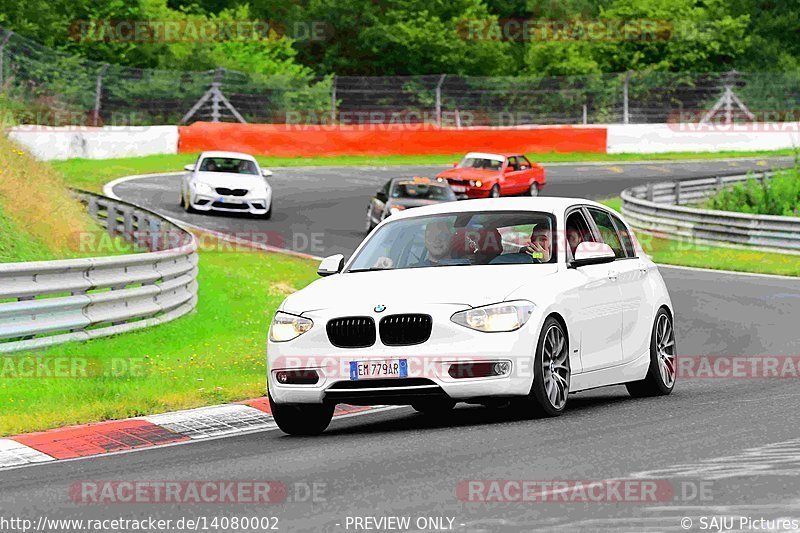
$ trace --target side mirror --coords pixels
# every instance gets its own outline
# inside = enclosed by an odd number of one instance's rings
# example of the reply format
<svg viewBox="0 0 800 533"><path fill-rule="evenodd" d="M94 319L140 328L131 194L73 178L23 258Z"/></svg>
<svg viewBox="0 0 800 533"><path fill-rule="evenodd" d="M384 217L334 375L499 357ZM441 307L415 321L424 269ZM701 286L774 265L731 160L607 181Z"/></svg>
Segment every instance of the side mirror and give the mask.
<svg viewBox="0 0 800 533"><path fill-rule="evenodd" d="M610 246L603 243L587 242L583 242L578 245L573 259L570 264L571 269L583 266L613 262L616 257L614 252Z"/></svg>
<svg viewBox="0 0 800 533"><path fill-rule="evenodd" d="M183 167L185 171L192 172L195 170L195 164L188 164Z"/></svg>
<svg viewBox="0 0 800 533"><path fill-rule="evenodd" d="M326 276L337 274L344 268L344 256L341 254L337 254L324 258L321 262L317 272L321 276L325 277Z"/></svg>
<svg viewBox="0 0 800 533"><path fill-rule="evenodd" d="M261 169L261 175L266 178L273 176L273 172L271 170L267 169Z"/></svg>
<svg viewBox="0 0 800 533"><path fill-rule="evenodd" d="M459 164L458 162L455 162L452 164L453 168L457 168Z"/></svg>

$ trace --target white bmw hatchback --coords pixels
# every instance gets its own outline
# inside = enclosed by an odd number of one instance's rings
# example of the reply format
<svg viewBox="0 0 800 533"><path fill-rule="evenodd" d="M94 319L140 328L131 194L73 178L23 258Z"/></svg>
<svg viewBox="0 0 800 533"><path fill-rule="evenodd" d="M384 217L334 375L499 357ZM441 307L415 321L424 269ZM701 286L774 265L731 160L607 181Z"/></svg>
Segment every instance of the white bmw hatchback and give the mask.
<svg viewBox="0 0 800 533"><path fill-rule="evenodd" d="M272 213L272 190L266 178L273 175L271 171L260 168L254 157L246 154L234 152L207 151L200 154L195 164L186 165L184 169L188 172L183 178L181 186L180 205L188 212L206 212L213 211L247 213L269 219Z"/></svg>
<svg viewBox="0 0 800 533"><path fill-rule="evenodd" d="M318 268L322 278L285 299L271 323L267 349L269 398L277 425L289 434L317 434L329 425L335 404L407 404L424 413L443 412L462 402L490 405L508 404L531 416L557 416L564 410L570 393L597 387L624 383L633 396L667 395L672 391L677 373L672 303L657 267L642 251L618 213L590 200L545 197L473 200L422 207L394 215L375 228L346 263L342 255L327 257Z"/></svg>

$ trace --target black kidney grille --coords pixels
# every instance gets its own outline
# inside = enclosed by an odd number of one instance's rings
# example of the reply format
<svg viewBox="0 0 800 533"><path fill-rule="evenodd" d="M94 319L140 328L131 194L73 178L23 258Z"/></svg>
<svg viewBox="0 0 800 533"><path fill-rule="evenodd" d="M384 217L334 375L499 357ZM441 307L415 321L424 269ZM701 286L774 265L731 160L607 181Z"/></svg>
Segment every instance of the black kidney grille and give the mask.
<svg viewBox="0 0 800 533"><path fill-rule="evenodd" d="M361 316L336 318L327 322L326 329L329 340L334 346L342 348L359 348L372 346L376 340L376 333L375 322L371 317Z"/></svg>
<svg viewBox="0 0 800 533"><path fill-rule="evenodd" d="M232 196L243 196L247 195L248 191L247 189L232 189L219 187L215 189L217 193L221 195Z"/></svg>
<svg viewBox="0 0 800 533"><path fill-rule="evenodd" d="M429 339L432 329L432 319L430 315L422 314L399 314L397 315L390 315L381 319L379 328L382 342L388 346L404 346L424 343Z"/></svg>

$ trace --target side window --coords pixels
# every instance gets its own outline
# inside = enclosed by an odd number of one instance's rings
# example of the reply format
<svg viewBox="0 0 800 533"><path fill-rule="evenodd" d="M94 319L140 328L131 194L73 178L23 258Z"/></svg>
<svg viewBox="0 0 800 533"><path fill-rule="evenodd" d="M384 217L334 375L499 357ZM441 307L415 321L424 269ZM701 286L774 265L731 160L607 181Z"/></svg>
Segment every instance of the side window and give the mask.
<svg viewBox="0 0 800 533"><path fill-rule="evenodd" d="M607 212L589 207L589 211L601 235L603 242L612 248L617 258L623 258L627 257L625 249L620 239L615 226L610 216Z"/></svg>
<svg viewBox="0 0 800 533"><path fill-rule="evenodd" d="M634 248L633 240L625 224L616 216L613 213L609 215L616 226L617 232L626 251L627 257L636 257L635 246Z"/></svg>
<svg viewBox="0 0 800 533"><path fill-rule="evenodd" d="M390 191L391 183L392 185L392 180L390 180L377 192L376 197L379 201L385 202L388 200L388 196Z"/></svg>
<svg viewBox="0 0 800 533"><path fill-rule="evenodd" d="M508 160L508 168L515 171L520 169L519 168L518 162L516 157L509 157Z"/></svg>
<svg viewBox="0 0 800 533"><path fill-rule="evenodd" d="M528 169L532 168L532 165L528 159L523 155L524 156L519 156L519 161L522 169Z"/></svg>
<svg viewBox="0 0 800 533"><path fill-rule="evenodd" d="M567 217L566 221L565 230L567 243L573 257L578 245L582 242L595 242L589 226L581 211L574 211Z"/></svg>

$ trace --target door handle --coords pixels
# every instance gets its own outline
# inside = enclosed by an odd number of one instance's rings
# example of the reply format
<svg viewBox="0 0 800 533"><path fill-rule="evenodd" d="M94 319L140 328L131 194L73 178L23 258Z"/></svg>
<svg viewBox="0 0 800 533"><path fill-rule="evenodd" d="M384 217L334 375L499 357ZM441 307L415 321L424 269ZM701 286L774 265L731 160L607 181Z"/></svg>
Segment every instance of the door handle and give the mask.
<svg viewBox="0 0 800 533"><path fill-rule="evenodd" d="M618 272L613 270L610 270L608 273L608 279L614 281L616 281L618 276Z"/></svg>

